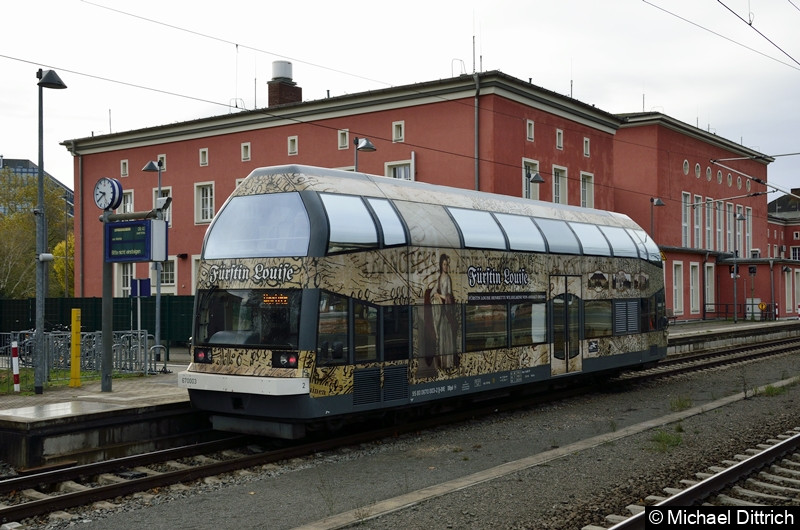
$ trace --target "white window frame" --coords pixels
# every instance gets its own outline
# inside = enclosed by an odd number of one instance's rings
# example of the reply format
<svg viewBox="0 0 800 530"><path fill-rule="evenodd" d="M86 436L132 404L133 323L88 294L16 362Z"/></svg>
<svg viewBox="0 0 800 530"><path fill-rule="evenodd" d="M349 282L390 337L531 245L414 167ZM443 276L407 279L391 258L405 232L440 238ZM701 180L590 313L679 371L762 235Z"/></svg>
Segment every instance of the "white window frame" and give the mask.
<svg viewBox="0 0 800 530"><path fill-rule="evenodd" d="M175 256L170 256L163 262L161 262L161 290L162 294L173 295L177 295L178 271L178 263ZM166 270L168 266L172 266L172 280L171 282L165 279ZM154 267L151 271L151 284L155 286L156 276L156 272Z"/></svg>
<svg viewBox="0 0 800 530"><path fill-rule="evenodd" d="M165 154L158 154L157 157L156 162L161 162L161 170L162 174L166 172L167 170L167 155Z"/></svg>
<svg viewBox="0 0 800 530"><path fill-rule="evenodd" d="M726 250L728 252L733 253L734 249L734 239L733 222L734 224L733 203L726 203L726 237L727 241Z"/></svg>
<svg viewBox="0 0 800 530"><path fill-rule="evenodd" d="M584 136L583 141L583 153L584 157L590 157L590 138Z"/></svg>
<svg viewBox="0 0 800 530"><path fill-rule="evenodd" d="M535 136L535 121L528 119L526 122L526 140L533 143Z"/></svg>
<svg viewBox="0 0 800 530"><path fill-rule="evenodd" d="M691 193L687 192L682 192L682 198L681 221L682 231L681 233L682 237L681 246L687 248L691 247Z"/></svg>
<svg viewBox="0 0 800 530"><path fill-rule="evenodd" d="M115 296L118 297L126 298L130 297L131 289L131 281L134 277L135 273L135 263L129 262L115 263Z"/></svg>
<svg viewBox="0 0 800 530"><path fill-rule="evenodd" d="M581 172L580 176L581 194L581 207L594 208L594 175L586 172Z"/></svg>
<svg viewBox="0 0 800 530"><path fill-rule="evenodd" d="M531 182L528 177L528 173L532 176L539 171L539 161L530 159L524 158L522 160L522 173L521 177L522 189L522 197L528 199L539 200L540 196L540 184Z"/></svg>
<svg viewBox="0 0 800 530"><path fill-rule="evenodd" d="M714 203L712 198L706 196L705 212L706 250L714 250L714 222L713 207Z"/></svg>
<svg viewBox="0 0 800 530"><path fill-rule="evenodd" d="M718 251L724 251L725 247L724 226L724 203L720 201L715 201L716 219L716 237L717 247L716 247Z"/></svg>
<svg viewBox="0 0 800 530"><path fill-rule="evenodd" d="M338 144L338 150L349 150L349 129L340 129L337 134Z"/></svg>
<svg viewBox="0 0 800 530"><path fill-rule="evenodd" d="M172 226L172 212L173 208L171 206L164 211L164 220L167 221L167 226ZM162 197L172 197L172 186L163 186L162 184L161 193ZM156 199L158 198L158 188L154 187L152 190L152 208L155 209L157 203Z"/></svg>
<svg viewBox="0 0 800 530"><path fill-rule="evenodd" d="M123 190L122 201L118 209L117 208L117 213L129 213L134 211L134 190Z"/></svg>
<svg viewBox="0 0 800 530"><path fill-rule="evenodd" d="M703 248L703 209L704 211L703 198L701 195L695 195L693 204L694 212L693 228L694 240L694 248L700 249Z"/></svg>
<svg viewBox="0 0 800 530"><path fill-rule="evenodd" d="M562 129L556 129L556 149L561 150L565 149L564 148L564 133Z"/></svg>
<svg viewBox="0 0 800 530"><path fill-rule="evenodd" d="M746 207L744 213L746 220L744 221L746 229L745 238L745 243L747 250L747 255L749 255L753 249L753 242L752 238L753 228L752 223L753 213L751 207Z"/></svg>
<svg viewBox="0 0 800 530"><path fill-rule="evenodd" d="M736 247L738 251L738 256L740 257L749 255L744 246L745 239L744 234L746 227L746 222L743 222L734 220L735 223L742 223L737 226ZM735 209L736 213L736 217L743 214L743 205L736 205Z"/></svg>
<svg viewBox="0 0 800 530"><path fill-rule="evenodd" d="M683 261L673 261L673 311L674 315L684 315L683 273Z"/></svg>
<svg viewBox="0 0 800 530"><path fill-rule="evenodd" d="M251 142L242 142L240 145L240 149L241 161L245 162L251 160Z"/></svg>
<svg viewBox="0 0 800 530"><path fill-rule="evenodd" d="M200 148L198 153L199 159L199 166L204 167L208 166L209 161L208 156L208 148Z"/></svg>
<svg viewBox="0 0 800 530"><path fill-rule="evenodd" d="M405 124L404 120L392 122L392 142L398 143L399 142L404 142L405 138Z"/></svg>
<svg viewBox="0 0 800 530"><path fill-rule="evenodd" d="M697 262L690 262L690 314L700 314L700 264Z"/></svg>
<svg viewBox="0 0 800 530"><path fill-rule="evenodd" d="M298 135L295 135L287 137L287 154L290 156L294 156L298 155L299 150L298 139Z"/></svg>
<svg viewBox="0 0 800 530"><path fill-rule="evenodd" d="M120 162L120 176L123 177L128 177L129 175L129 164L128 159L122 159Z"/></svg>
<svg viewBox="0 0 800 530"><path fill-rule="evenodd" d="M215 196L214 181L209 182L199 182L194 184L194 200L195 224L207 224L211 222L215 214ZM204 195L205 190L210 190L210 198ZM210 205L205 203L210 200Z"/></svg>
<svg viewBox="0 0 800 530"><path fill-rule="evenodd" d="M793 276L791 268L790 270L784 273L785 291L785 304L784 311L787 315L793 312L793 295L794 291L793 284Z"/></svg>
<svg viewBox="0 0 800 530"><path fill-rule="evenodd" d="M715 312L715 265L712 263L705 263L704 301L707 312Z"/></svg>
<svg viewBox="0 0 800 530"><path fill-rule="evenodd" d="M414 181L414 169L413 160L406 160L402 161L385 162L384 166L384 175L390 178L394 178L402 180ZM408 178L396 176L396 169L403 169L407 168Z"/></svg>
<svg viewBox="0 0 800 530"><path fill-rule="evenodd" d="M567 168L562 166L557 166L553 165L552 203L568 205L568 187Z"/></svg>

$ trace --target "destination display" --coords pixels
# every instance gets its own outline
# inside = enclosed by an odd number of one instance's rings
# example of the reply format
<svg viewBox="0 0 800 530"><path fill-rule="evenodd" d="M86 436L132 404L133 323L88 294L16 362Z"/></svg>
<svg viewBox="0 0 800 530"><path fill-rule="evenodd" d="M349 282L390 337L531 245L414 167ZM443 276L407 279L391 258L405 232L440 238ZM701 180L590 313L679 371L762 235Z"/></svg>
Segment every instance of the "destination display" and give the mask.
<svg viewBox="0 0 800 530"><path fill-rule="evenodd" d="M167 254L166 221L148 219L146 220L139 220L105 223L105 261L110 262L132 262L165 261Z"/></svg>

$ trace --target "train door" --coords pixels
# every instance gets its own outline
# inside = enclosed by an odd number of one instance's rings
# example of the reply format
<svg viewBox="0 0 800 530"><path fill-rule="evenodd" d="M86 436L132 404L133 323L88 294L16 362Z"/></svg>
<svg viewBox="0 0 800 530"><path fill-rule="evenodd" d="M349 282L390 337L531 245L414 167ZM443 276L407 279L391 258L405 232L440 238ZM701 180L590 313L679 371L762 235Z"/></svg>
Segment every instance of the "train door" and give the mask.
<svg viewBox="0 0 800 530"><path fill-rule="evenodd" d="M551 357L551 376L582 371L582 360L580 335L581 276L556 275L550 277L550 308L552 328Z"/></svg>

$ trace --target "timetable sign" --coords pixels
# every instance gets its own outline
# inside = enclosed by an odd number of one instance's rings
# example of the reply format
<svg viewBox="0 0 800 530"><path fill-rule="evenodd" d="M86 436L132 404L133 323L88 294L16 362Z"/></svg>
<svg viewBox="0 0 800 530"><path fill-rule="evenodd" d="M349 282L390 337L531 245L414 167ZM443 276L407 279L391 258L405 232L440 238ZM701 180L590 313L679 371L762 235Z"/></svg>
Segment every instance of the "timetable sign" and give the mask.
<svg viewBox="0 0 800 530"><path fill-rule="evenodd" d="M138 262L161 261L166 260L167 243L166 238L166 221L148 219L140 220L105 223L105 262Z"/></svg>

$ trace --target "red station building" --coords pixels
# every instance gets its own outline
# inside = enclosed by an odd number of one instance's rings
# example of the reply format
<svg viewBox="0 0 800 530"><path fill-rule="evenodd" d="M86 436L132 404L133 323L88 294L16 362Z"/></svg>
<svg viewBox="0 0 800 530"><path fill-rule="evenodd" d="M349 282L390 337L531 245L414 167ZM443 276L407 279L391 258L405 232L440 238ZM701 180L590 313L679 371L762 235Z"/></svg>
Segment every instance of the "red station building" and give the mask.
<svg viewBox="0 0 800 530"><path fill-rule="evenodd" d="M292 79L290 63L276 62L269 84L269 107L126 132L69 140L62 143L74 156L75 208L75 296L96 297L102 296L103 228L92 195L94 184L102 177L116 177L123 185L123 201L117 212L147 211L155 207L158 173L141 171L149 161L162 161L162 195L173 198L166 216L169 224L169 256L162 265L161 294L191 295L203 237L211 220L235 186L255 168L272 165L299 164L354 170L393 177L626 213L648 231L663 250L667 305L676 319L732 318L736 306L738 318L798 317L800 270L783 242L786 234L794 235L800 259L800 223L768 215L765 184L770 157L659 113L614 114L496 71L305 102L300 88ZM131 279L154 276L149 263L115 263L114 268L114 296L129 296ZM376 151L355 151L355 140L369 138ZM731 276L734 260L738 266L738 279Z"/></svg>

